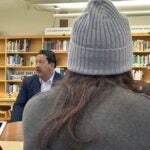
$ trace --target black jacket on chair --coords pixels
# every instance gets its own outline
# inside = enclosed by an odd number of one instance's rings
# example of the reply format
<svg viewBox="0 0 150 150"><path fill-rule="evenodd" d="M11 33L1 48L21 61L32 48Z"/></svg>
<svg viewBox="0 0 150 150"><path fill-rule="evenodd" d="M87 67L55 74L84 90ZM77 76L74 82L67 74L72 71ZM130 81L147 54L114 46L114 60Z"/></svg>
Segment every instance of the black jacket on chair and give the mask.
<svg viewBox="0 0 150 150"><path fill-rule="evenodd" d="M12 123L13 122L17 121L21 121L22 120L22 116L24 108L29 99L33 96L39 92L40 92L41 88L41 84L39 80L39 77L37 75L33 75L33 76L25 78L23 81L19 94L17 97L16 101L13 107L11 118ZM53 83L57 80L59 80L63 77L58 73L56 71L53 79Z"/></svg>

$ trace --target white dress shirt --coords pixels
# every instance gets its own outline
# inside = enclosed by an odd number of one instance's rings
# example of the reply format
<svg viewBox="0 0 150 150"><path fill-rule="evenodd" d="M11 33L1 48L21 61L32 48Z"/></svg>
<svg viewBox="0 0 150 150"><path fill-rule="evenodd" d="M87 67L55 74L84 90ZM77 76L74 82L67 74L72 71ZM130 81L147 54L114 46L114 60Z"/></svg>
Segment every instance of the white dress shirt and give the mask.
<svg viewBox="0 0 150 150"><path fill-rule="evenodd" d="M44 81L40 78L39 78L41 85L41 92L45 92L50 90L52 86L54 76L55 72L56 71L54 71L50 79L47 81L46 82Z"/></svg>

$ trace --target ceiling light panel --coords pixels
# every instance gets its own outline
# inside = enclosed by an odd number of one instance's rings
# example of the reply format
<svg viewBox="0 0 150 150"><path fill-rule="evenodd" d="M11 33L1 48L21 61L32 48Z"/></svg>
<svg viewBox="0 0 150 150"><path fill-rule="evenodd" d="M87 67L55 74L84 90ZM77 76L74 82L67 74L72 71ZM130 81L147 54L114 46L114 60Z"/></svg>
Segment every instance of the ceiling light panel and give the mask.
<svg viewBox="0 0 150 150"><path fill-rule="evenodd" d="M78 2L76 3L81 2L88 2L88 0L27 0L29 1L33 4L47 4L60 3L73 3Z"/></svg>

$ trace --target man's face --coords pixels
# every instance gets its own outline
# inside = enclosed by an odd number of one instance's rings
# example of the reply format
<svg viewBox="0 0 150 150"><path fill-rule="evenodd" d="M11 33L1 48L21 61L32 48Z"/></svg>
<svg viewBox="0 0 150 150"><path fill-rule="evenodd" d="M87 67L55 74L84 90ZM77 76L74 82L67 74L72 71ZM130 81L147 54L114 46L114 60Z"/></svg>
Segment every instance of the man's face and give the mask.
<svg viewBox="0 0 150 150"><path fill-rule="evenodd" d="M47 57L45 55L39 54L38 56L37 54L36 61L36 69L35 67L37 75L42 78L44 78L52 75L52 73L54 69L54 63L48 63Z"/></svg>

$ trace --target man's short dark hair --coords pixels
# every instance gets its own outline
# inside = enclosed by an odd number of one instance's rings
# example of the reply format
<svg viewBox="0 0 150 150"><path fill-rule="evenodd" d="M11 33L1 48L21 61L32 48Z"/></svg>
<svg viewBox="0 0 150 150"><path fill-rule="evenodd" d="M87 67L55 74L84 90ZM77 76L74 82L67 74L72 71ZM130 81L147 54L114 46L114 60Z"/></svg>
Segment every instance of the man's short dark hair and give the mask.
<svg viewBox="0 0 150 150"><path fill-rule="evenodd" d="M40 50L38 54L39 55L40 54L45 55L48 61L48 63L54 63L56 68L56 57L54 52L50 50Z"/></svg>

